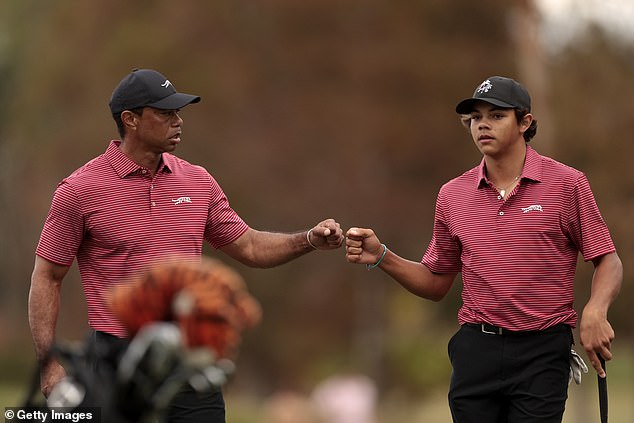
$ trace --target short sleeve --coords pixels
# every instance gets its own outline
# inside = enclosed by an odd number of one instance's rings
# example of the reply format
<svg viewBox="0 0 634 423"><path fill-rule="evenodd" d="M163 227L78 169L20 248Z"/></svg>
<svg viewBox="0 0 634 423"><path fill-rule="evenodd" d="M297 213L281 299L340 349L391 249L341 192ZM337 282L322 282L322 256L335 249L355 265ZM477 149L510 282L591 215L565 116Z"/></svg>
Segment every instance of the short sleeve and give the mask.
<svg viewBox="0 0 634 423"><path fill-rule="evenodd" d="M219 248L233 242L250 228L235 211L230 207L229 202L225 194L214 178L210 176L211 182L211 192L208 217L205 232L205 239L215 248Z"/></svg>
<svg viewBox="0 0 634 423"><path fill-rule="evenodd" d="M56 264L71 266L83 239L84 227L84 221L77 196L69 182L62 181L55 190L52 201L36 250L37 255Z"/></svg>
<svg viewBox="0 0 634 423"><path fill-rule="evenodd" d="M588 261L601 256L615 251L615 247L607 226L601 214L597 205L589 183L585 175L581 175L573 185L568 208L565 215L565 229L571 239L575 244L582 255L584 260Z"/></svg>
<svg viewBox="0 0 634 423"><path fill-rule="evenodd" d="M433 273L457 273L461 271L461 259L460 261L461 249L458 240L453 237L451 233L443 211L442 190L436 201L433 234L430 243L421 261L421 263L428 267Z"/></svg>

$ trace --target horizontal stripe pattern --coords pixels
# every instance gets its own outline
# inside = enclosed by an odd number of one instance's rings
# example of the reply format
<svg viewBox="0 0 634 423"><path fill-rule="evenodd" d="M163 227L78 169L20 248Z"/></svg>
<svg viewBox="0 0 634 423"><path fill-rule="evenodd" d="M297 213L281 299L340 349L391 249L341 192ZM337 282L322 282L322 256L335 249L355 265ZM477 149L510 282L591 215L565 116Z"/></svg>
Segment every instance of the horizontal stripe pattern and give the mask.
<svg viewBox="0 0 634 423"><path fill-rule="evenodd" d="M458 313L459 324L484 322L512 330L540 330L561 323L576 326L577 314L573 308L574 277L579 253L588 261L616 250L609 231L600 213L586 177L582 172L538 154L528 146L526 160L520 183L505 201L485 176L483 160L479 166L448 182L441 188L437 200L432 240L421 262L434 272L441 273L461 272L463 284L462 297L463 303Z"/></svg>
<svg viewBox="0 0 634 423"><path fill-rule="evenodd" d="M125 156L118 148L118 141L112 141L105 153L94 159L65 179L58 185L35 253L51 262L70 266L76 256L87 303L89 324L92 328L118 336L126 336L126 331L107 308L104 299L112 285L124 282L158 261L178 259L200 260L203 240L218 248L234 241L248 229L247 224L231 208L225 194L211 175L204 169L167 153L163 153L163 162L155 177Z"/></svg>

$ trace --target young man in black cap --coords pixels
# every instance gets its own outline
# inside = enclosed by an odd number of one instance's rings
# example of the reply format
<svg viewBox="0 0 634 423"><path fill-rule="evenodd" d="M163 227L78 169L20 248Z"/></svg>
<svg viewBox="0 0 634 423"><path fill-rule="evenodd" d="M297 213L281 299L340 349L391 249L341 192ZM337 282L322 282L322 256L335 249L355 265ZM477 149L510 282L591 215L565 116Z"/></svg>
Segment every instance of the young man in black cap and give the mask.
<svg viewBox="0 0 634 423"><path fill-rule="evenodd" d="M463 275L462 305L457 315L461 328L450 340L448 350L453 369L448 397L454 422L562 422L571 368L572 329L579 317L573 307L573 286L578 253L595 266L590 299L584 308L580 326L581 341L593 366L601 377L605 376L598 357L611 358L610 346L615 334L607 319L608 309L618 293L622 279L622 266L607 227L599 211L585 174L539 154L528 145L536 133L537 123L532 114L530 95L520 84L509 78L495 76L487 79L476 88L473 96L460 102L456 108L483 157L479 165L443 185L437 199L432 240L420 262L406 260L388 249L371 229L352 228L347 232L346 251L348 261L365 264L370 268L379 267L412 293L437 302L445 296L459 272Z"/></svg>
<svg viewBox="0 0 634 423"><path fill-rule="evenodd" d="M227 198L212 176L202 167L193 165L171 154L181 141L183 121L179 114L181 108L200 101L200 97L177 92L172 83L157 71L142 68L127 75L114 90L109 106L122 139L111 141L105 153L92 160L63 180L57 187L37 248L29 300L29 320L38 359L44 360L54 343L56 322L60 304L60 286L76 256L87 302L89 325L94 330L93 343L111 348L125 349L127 332L106 305L105 296L113 285L126 281L158 262L174 259L200 261L203 240L240 262L255 267L277 266L316 249L328 250L340 247L344 239L339 223L327 218L308 231L289 234L262 232L249 227L229 205ZM189 389L176 398L169 411L169 422L225 422L224 402L221 393L201 396ZM42 362L41 389L46 396L65 375L65 370L55 361Z"/></svg>

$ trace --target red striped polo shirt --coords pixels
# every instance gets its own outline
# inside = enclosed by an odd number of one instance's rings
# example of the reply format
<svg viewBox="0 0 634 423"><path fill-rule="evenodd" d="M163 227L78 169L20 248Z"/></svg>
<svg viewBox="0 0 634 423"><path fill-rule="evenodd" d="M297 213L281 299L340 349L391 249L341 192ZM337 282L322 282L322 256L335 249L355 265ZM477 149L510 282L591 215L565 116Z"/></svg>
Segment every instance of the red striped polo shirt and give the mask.
<svg viewBox="0 0 634 423"><path fill-rule="evenodd" d="M166 153L162 154L162 162L155 176L120 152L119 141L112 141L105 152L74 172L57 186L36 251L38 256L55 263L70 266L76 256L87 303L89 324L93 329L124 337L127 332L106 307L103 297L112 285L123 282L154 263L176 257L184 259L200 260L203 238L216 248L232 243L249 228L230 206L224 193L212 176L203 168Z"/></svg>
<svg viewBox="0 0 634 423"><path fill-rule="evenodd" d="M573 309L573 286L578 253L587 261L615 251L611 236L598 208L586 177L582 172L538 154L528 145L525 163L519 184L505 201L486 178L484 162L442 186L437 198L433 237L421 262L435 273L462 272L462 305L458 313L459 324L484 322L511 330L541 330L560 323L576 326L577 314Z"/></svg>

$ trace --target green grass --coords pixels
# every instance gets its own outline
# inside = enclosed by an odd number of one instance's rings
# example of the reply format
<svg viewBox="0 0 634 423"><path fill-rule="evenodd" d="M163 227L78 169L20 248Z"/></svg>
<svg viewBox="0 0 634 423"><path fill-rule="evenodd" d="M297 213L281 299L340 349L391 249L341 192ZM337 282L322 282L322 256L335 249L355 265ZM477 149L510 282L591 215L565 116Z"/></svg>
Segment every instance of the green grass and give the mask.
<svg viewBox="0 0 634 423"><path fill-rule="evenodd" d="M9 385L0 384L0 408L20 406L25 397L26 393L26 388L21 386Z"/></svg>

